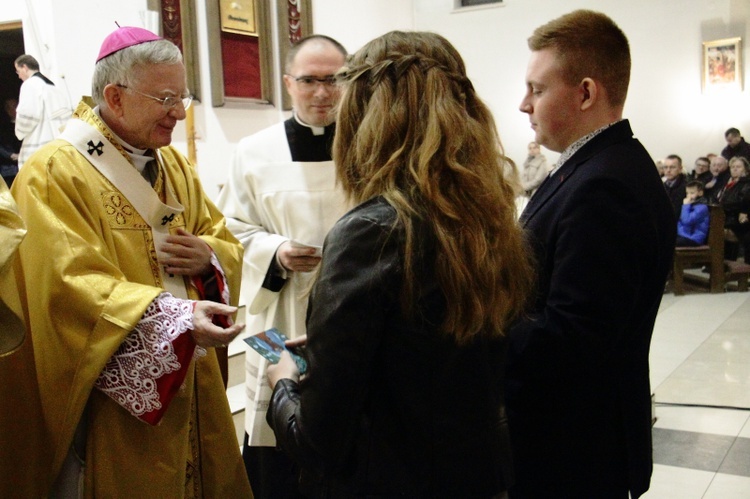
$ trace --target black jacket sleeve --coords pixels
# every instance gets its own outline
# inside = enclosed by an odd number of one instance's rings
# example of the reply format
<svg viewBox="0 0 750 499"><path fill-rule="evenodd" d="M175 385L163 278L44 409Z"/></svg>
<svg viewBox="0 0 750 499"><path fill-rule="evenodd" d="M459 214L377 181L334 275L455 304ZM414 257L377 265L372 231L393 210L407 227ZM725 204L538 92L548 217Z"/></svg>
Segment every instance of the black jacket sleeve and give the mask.
<svg viewBox="0 0 750 499"><path fill-rule="evenodd" d="M325 243L319 278L312 292L307 325L308 332L307 349L309 372L298 386L289 380L276 384L267 416L268 421L275 433L278 445L305 468L329 472L344 468L353 449L370 388L371 374L376 365L375 359L388 313L396 302L393 291L399 268L398 244L391 233L392 217L376 218L351 215L340 220L329 234Z"/></svg>

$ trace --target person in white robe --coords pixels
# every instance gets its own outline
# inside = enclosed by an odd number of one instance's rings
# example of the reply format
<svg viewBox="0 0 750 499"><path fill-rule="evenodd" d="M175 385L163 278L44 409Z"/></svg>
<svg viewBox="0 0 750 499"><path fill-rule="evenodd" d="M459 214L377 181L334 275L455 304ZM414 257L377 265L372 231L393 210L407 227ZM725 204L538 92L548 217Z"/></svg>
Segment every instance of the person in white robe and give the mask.
<svg viewBox="0 0 750 499"><path fill-rule="evenodd" d="M336 185L335 171L330 152L334 130L334 109L339 97L333 76L345 63L346 51L338 42L326 36L313 35L303 39L290 49L286 63L285 85L292 99L294 112L291 118L241 140L236 150L228 179L220 194L217 205L227 219L227 226L244 246L242 292L247 311L246 334L255 334L274 327L291 339L304 335L308 293L321 257L319 252L328 231L347 210L344 195ZM243 452L246 467L256 498L297 497L295 471L289 459L275 449L275 436L265 420L271 393L266 380L266 360L253 350L248 349L246 356L246 388L247 400L245 416L246 437Z"/></svg>
<svg viewBox="0 0 750 499"><path fill-rule="evenodd" d="M19 170L30 156L43 145L57 138L61 133L67 120L72 116L72 110L66 93L40 72L37 60L31 55L25 54L17 57L14 64L19 78L23 81L21 87L16 111L15 132L17 139L22 140L22 144L18 159Z"/></svg>

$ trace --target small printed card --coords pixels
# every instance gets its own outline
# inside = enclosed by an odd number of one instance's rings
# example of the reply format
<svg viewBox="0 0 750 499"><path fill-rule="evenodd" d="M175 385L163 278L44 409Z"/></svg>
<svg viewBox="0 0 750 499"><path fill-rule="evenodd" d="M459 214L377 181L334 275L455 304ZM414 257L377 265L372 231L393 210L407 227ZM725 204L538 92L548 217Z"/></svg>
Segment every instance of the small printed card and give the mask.
<svg viewBox="0 0 750 499"><path fill-rule="evenodd" d="M282 350L288 350L297 365L300 374L304 374L307 370L307 362L303 357L294 351L290 350L285 346L285 342L288 338L276 328L272 328L244 339L246 343L273 364L278 363Z"/></svg>

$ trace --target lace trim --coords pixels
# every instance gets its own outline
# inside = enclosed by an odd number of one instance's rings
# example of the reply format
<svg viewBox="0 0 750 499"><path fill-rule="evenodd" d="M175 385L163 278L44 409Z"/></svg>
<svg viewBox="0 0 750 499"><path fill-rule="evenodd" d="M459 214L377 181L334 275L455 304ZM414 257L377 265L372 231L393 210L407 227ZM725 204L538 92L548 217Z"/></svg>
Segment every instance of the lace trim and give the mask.
<svg viewBox="0 0 750 499"><path fill-rule="evenodd" d="M175 353L172 343L178 336L193 329L193 301L176 298L168 293L162 293L152 302L135 328L125 339L117 351L108 361L94 386L110 397L136 417L161 408L156 380L165 375L179 370L181 366ZM199 347L195 349L194 358L205 356L206 350Z"/></svg>
<svg viewBox="0 0 750 499"><path fill-rule="evenodd" d="M216 255L212 249L210 262L213 266L219 273L222 279L222 284L220 287L221 297L224 304L230 304L230 296L229 287L225 273Z"/></svg>

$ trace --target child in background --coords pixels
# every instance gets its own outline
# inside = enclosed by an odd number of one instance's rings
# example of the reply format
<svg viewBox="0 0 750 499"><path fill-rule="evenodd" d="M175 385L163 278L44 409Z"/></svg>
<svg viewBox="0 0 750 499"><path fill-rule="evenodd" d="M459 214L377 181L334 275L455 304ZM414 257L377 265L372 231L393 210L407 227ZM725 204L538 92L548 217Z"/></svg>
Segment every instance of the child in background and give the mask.
<svg viewBox="0 0 750 499"><path fill-rule="evenodd" d="M696 179L687 183L686 188L686 196L683 202L677 228L676 246L697 246L705 244L707 239L709 226L709 211L706 198L704 196L704 184Z"/></svg>

